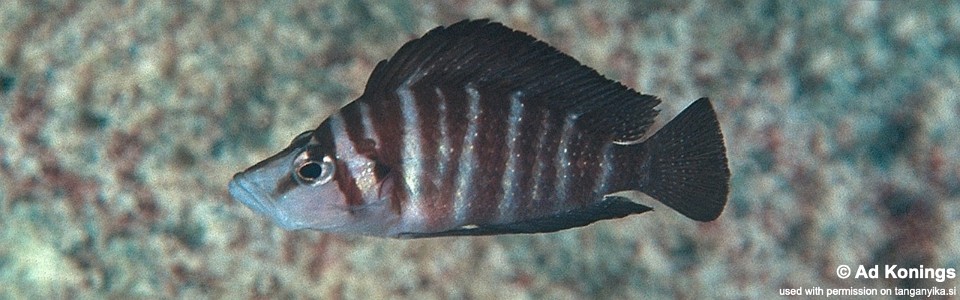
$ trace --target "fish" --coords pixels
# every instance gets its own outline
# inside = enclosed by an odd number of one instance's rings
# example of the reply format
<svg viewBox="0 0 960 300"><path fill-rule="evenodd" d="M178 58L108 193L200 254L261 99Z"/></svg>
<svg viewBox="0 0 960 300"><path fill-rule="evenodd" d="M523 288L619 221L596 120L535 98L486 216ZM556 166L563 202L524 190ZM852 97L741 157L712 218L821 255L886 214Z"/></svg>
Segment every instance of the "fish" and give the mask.
<svg viewBox="0 0 960 300"><path fill-rule="evenodd" d="M554 232L654 210L641 201L652 198L691 220L705 222L717 219L727 203L730 175L724 141L715 110L708 98L699 98L648 138L646 134L658 113L659 98L642 94L605 77L551 46L523 32L485 19L461 21L446 27L440 26L403 45L392 57L376 64L360 97L324 117L317 128L298 134L284 150L234 175L228 186L231 197L287 230L310 229L327 233L392 238L418 238Z"/></svg>

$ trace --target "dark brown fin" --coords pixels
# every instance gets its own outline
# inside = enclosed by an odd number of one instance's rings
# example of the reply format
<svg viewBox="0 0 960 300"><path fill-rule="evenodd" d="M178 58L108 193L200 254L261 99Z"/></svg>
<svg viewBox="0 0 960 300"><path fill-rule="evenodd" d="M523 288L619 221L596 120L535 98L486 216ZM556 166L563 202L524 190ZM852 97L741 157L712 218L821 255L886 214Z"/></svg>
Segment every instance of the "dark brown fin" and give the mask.
<svg viewBox="0 0 960 300"><path fill-rule="evenodd" d="M631 201L626 198L609 196L582 209L560 212L551 216L505 224L489 224L464 227L446 231L433 233L401 233L398 238L420 238L450 236L485 235L553 232L566 229L584 226L600 220L620 218L633 214L638 214L652 210L651 208Z"/></svg>
<svg viewBox="0 0 960 300"><path fill-rule="evenodd" d="M718 120L710 102L706 97L696 101L641 145L648 150L648 174L646 182L642 184L642 191L673 209L690 218L699 221L710 221L715 219L722 213L728 197L730 176L723 139Z"/></svg>
<svg viewBox="0 0 960 300"><path fill-rule="evenodd" d="M566 112L577 116L577 124L580 128L598 132L618 141L632 141L641 138L658 112L653 108L660 102L655 97L638 93L618 83L605 78L592 69L583 65L552 47L526 34L486 20L465 20L445 28L437 27L420 38L407 43L391 58L379 63L371 75L361 99L368 101L397 101L397 88L408 81L412 84L411 89L428 91L454 89L461 91L470 84L478 90L485 101L503 101L506 106L512 94L519 93L524 103Z"/></svg>

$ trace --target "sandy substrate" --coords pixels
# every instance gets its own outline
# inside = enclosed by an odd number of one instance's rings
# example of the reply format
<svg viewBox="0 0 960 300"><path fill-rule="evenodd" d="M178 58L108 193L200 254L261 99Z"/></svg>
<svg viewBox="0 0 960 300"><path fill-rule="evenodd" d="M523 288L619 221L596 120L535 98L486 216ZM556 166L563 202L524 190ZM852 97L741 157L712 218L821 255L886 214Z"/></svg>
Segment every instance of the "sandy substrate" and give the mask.
<svg viewBox="0 0 960 300"><path fill-rule="evenodd" d="M839 278L839 266L960 268L960 60L960 5L956 2L842 2L831 7L803 1L733 3L653 1L635 5L596 1L474 1L456 5L423 1L367 4L357 1L229 1L86 1L78 2L0 1L0 230L0 298L95 297L145 298L266 296L272 298L524 298L769 297L786 288L955 288L960 279L910 278ZM405 241L285 231L230 198L225 185L236 172L283 148L296 134L316 126L327 113L359 95L373 66L408 41L435 27L468 18L490 18L536 36L623 84L664 99L657 128L699 97L710 96L720 116L733 175L729 204L719 221L696 223L654 202L655 212L552 234Z"/></svg>

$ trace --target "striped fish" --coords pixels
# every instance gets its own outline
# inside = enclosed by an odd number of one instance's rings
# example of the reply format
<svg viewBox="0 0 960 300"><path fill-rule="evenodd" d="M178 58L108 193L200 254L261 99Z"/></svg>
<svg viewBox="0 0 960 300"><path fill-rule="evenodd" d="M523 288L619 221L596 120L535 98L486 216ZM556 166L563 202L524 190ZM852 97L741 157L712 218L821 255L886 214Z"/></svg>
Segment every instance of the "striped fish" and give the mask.
<svg viewBox="0 0 960 300"><path fill-rule="evenodd" d="M638 93L604 77L570 57L524 33L484 20L466 20L445 28L439 27L404 45L391 59L380 62L374 69L362 96L326 118L316 129L299 134L285 150L235 175L228 187L232 197L287 229L305 228L337 233L404 238L551 232L653 210L624 192L639 190L693 220L708 221L718 218L726 203L730 175L722 136L713 107L706 98L699 99L647 140L639 142L657 114L658 98Z"/></svg>

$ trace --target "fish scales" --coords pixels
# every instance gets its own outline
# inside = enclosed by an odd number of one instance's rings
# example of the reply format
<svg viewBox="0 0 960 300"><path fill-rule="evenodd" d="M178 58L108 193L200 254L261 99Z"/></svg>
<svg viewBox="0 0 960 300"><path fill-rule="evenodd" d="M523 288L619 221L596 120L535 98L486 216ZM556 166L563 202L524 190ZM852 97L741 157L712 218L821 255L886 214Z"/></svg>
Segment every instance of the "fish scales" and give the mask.
<svg viewBox="0 0 960 300"><path fill-rule="evenodd" d="M236 175L230 184L231 196L288 229L308 228L329 232L407 238L464 235L551 232L652 210L619 192L642 191L691 219L706 221L719 217L727 198L729 177L724 145L717 118L708 100L700 99L644 142L639 142L656 115L657 98L640 94L607 79L551 47L523 33L486 20L466 21L432 30L423 37L405 44L391 59L378 63L361 96L326 118L316 129L300 135L284 150Z"/></svg>

